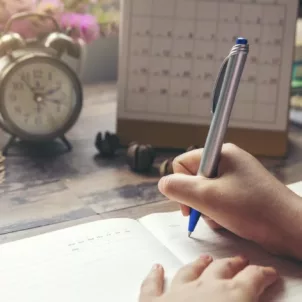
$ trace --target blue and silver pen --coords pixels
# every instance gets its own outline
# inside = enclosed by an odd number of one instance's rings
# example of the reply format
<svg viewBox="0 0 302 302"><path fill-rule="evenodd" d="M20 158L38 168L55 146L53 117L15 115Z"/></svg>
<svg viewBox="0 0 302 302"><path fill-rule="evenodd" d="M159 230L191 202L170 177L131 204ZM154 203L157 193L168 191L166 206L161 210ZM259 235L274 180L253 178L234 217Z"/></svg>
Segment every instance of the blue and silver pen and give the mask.
<svg viewBox="0 0 302 302"><path fill-rule="evenodd" d="M212 112L213 116L204 148L202 157L197 175L201 175L207 178L215 178L217 175L218 165L222 147L227 129L233 106L240 81L249 51L249 47L248 40L240 37L236 39L236 43L232 48L229 54L225 59L222 65L214 87ZM201 215L198 211L191 209L190 213L188 231L188 236L190 237L196 226Z"/></svg>

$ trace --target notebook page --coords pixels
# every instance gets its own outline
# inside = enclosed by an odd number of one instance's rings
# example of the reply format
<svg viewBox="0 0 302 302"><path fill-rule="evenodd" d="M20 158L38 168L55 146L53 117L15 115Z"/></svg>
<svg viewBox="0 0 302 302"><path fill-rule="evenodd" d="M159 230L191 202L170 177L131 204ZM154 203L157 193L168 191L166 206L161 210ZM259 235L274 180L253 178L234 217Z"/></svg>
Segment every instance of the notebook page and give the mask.
<svg viewBox="0 0 302 302"><path fill-rule="evenodd" d="M187 232L188 222L188 218L183 217L180 212L173 212L171 213L162 213L149 215L140 219L140 222L162 242L167 247L171 250L171 252L185 264L196 259L202 254L209 254L215 258L229 257L243 254L249 258L252 264L265 265L272 265L277 269L283 277L283 288L281 291L281 285L277 284L266 294L264 301L285 302L295 302L302 301L302 265L293 262L282 260L267 253L254 243L242 239L226 231L216 232L210 229L201 218L192 238L188 238Z"/></svg>
<svg viewBox="0 0 302 302"><path fill-rule="evenodd" d="M128 219L113 219L89 223L18 241L5 244L0 246L0 259L1 301L18 302L22 301L39 302L81 302L85 301L94 302L106 301L115 302L136 302L142 280L156 262L164 263L167 271L180 265L180 261L163 246L142 226L136 221Z"/></svg>
<svg viewBox="0 0 302 302"><path fill-rule="evenodd" d="M302 197L302 181L298 182L297 182L287 185L287 187L298 195Z"/></svg>

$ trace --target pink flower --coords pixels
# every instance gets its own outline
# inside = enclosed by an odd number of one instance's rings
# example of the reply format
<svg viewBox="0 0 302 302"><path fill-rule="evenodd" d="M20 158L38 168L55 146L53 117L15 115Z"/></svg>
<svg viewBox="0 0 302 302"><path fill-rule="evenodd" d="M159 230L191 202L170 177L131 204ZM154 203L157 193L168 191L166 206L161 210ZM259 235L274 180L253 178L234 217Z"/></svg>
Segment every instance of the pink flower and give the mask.
<svg viewBox="0 0 302 302"><path fill-rule="evenodd" d="M97 19L92 15L86 13L88 10L90 4L98 2L100 0L92 0L78 1L76 7L73 8L74 11L64 11L68 8L64 4L65 0L0 0L0 33L4 27L9 18L16 13L20 12L29 11L45 14L49 14L56 18L61 27L67 32L71 32L72 37L77 38L82 38L86 43L90 43L99 37L100 33L100 28ZM46 20L42 20L38 18L30 18L32 19L20 20L13 23L11 30L17 32L25 38L34 38L39 36L39 34L46 34L54 30L52 22Z"/></svg>
<svg viewBox="0 0 302 302"><path fill-rule="evenodd" d="M86 14L70 13L63 13L60 20L61 26L66 30L71 29L73 38L81 38L87 43L89 43L93 41L99 37L99 25L95 17L91 15Z"/></svg>

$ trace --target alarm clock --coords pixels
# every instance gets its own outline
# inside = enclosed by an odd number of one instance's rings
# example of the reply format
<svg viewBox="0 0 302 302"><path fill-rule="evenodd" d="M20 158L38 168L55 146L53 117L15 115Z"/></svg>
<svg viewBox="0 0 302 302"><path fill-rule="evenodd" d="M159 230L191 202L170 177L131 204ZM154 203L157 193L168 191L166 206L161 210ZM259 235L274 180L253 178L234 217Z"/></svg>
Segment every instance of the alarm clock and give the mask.
<svg viewBox="0 0 302 302"><path fill-rule="evenodd" d="M63 61L62 56L66 54L83 62L84 42L79 39L75 40L68 35L62 32L58 23L52 16L34 13L19 13L10 18L6 25L0 38L0 126L12 136L2 151L5 155L10 145L17 139L28 141L43 141L61 138L70 151L72 147L65 136L66 132L75 124L82 110L83 94L81 83L76 71ZM10 32L11 24L17 20L34 17L50 19L56 30L42 39L26 40L18 33Z"/></svg>

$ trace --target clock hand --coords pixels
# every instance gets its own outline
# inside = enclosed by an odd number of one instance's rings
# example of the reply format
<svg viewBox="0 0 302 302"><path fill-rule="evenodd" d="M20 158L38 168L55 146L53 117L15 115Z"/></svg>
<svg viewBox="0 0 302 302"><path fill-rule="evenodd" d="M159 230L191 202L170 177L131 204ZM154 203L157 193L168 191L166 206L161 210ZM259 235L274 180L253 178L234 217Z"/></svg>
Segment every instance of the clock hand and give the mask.
<svg viewBox="0 0 302 302"><path fill-rule="evenodd" d="M26 80L22 78L22 80L31 91L34 95L35 94L35 90L34 89Z"/></svg>
<svg viewBox="0 0 302 302"><path fill-rule="evenodd" d="M62 86L59 86L53 89L51 89L44 93L44 95L50 95L58 91L61 87Z"/></svg>
<svg viewBox="0 0 302 302"><path fill-rule="evenodd" d="M44 100L48 101L53 102L53 103L66 106L66 104L63 104L65 103L61 101L56 99L49 99L47 98Z"/></svg>

